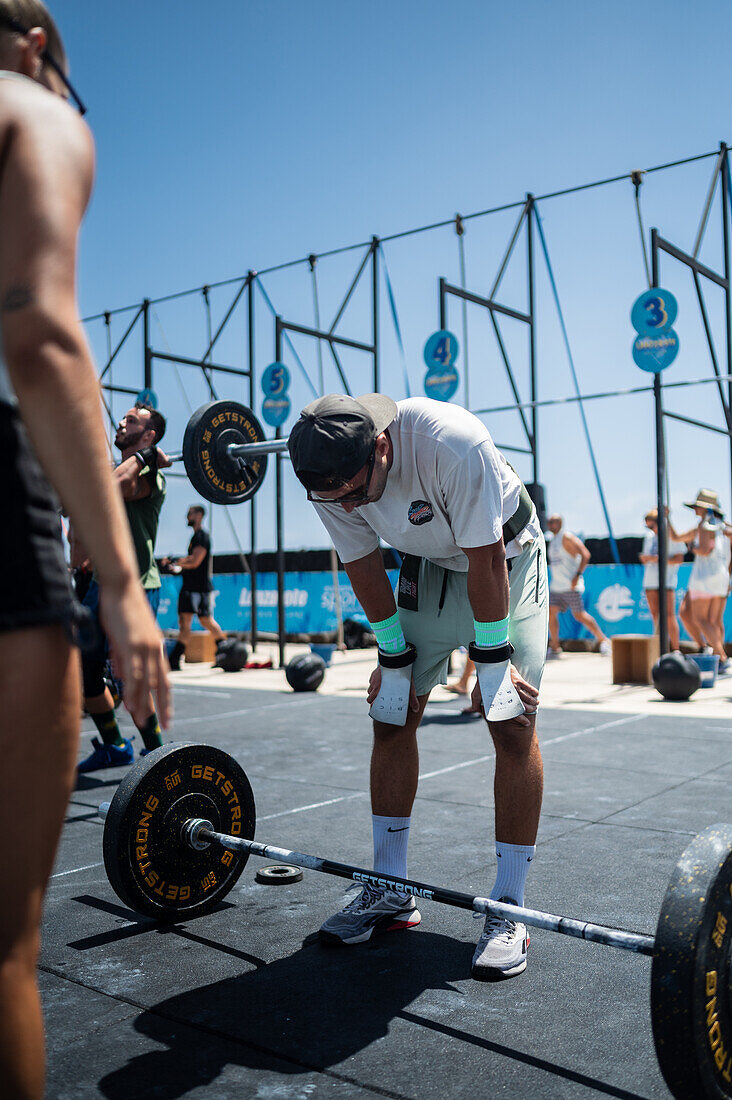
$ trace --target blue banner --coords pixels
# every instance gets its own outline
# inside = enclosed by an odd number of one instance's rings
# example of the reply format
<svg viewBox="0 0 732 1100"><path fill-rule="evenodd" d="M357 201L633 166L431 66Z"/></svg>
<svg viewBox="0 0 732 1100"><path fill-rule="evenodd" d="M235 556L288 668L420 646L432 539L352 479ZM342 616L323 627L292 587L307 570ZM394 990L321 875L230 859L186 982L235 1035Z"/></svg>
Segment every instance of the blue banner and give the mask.
<svg viewBox="0 0 732 1100"><path fill-rule="evenodd" d="M584 606L607 636L619 634L653 634L653 623L642 586L643 566L639 565L590 565L584 573L585 585ZM320 633L336 629L336 603L332 574L325 572L289 572L285 578L285 620L287 633ZM248 631L250 627L251 595L250 576L243 574L215 574L214 616L225 631ZM273 633L277 631L277 578L275 573L258 574L257 604L259 630ZM177 626L177 599L181 581L179 576L163 575L158 621L162 629L176 630ZM356 600L346 573L339 572L339 587L343 617L366 623L366 619ZM560 635L562 639L589 639L592 635L566 611L560 617ZM688 584L691 563L686 563L678 570L677 609ZM725 637L732 638L732 600L725 611ZM398 572L391 569L389 576L391 583L396 586ZM689 640L682 626L681 638Z"/></svg>
<svg viewBox="0 0 732 1100"><path fill-rule="evenodd" d="M285 626L288 633L317 633L335 630L337 625L335 593L332 574L325 572L290 572L285 575ZM249 631L251 624L251 582L248 574L214 574L213 615L224 631ZM259 573L257 579L257 626L260 631L277 633L277 573ZM167 574L160 577L163 583L158 614L159 625L165 630L177 628L177 601L181 583L180 577ZM338 574L342 617L366 624L366 620L345 573ZM392 585L396 586L399 571L391 569L388 573Z"/></svg>

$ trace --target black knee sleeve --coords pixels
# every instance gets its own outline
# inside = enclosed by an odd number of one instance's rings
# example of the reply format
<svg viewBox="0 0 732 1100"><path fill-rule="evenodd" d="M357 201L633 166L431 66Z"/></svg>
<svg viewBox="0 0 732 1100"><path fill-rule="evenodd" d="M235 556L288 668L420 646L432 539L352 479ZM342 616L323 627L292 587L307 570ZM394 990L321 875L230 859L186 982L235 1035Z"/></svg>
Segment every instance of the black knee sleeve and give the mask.
<svg viewBox="0 0 732 1100"><path fill-rule="evenodd" d="M82 656L82 677L84 698L94 698L103 694L106 686L104 676L105 662L87 658Z"/></svg>

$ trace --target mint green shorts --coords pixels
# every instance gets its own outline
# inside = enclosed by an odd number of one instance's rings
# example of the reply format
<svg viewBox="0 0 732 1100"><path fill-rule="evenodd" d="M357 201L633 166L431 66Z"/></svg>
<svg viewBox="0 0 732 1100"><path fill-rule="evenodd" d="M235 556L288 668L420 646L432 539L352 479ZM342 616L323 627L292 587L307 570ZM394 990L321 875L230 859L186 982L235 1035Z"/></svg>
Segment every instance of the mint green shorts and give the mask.
<svg viewBox="0 0 732 1100"><path fill-rule="evenodd" d="M474 641L474 618L467 592L467 572L448 571L423 558L420 563L418 585L418 611L411 611L399 606L398 611L405 639L415 645L417 654L413 675L417 695L426 695L439 683L446 683L449 657L453 650ZM542 679L548 639L548 588L544 536L540 536L524 547L521 554L511 559L511 570L509 575L510 607L509 639L514 648L512 662L522 677L538 689ZM439 608L445 573L447 577L443 606Z"/></svg>

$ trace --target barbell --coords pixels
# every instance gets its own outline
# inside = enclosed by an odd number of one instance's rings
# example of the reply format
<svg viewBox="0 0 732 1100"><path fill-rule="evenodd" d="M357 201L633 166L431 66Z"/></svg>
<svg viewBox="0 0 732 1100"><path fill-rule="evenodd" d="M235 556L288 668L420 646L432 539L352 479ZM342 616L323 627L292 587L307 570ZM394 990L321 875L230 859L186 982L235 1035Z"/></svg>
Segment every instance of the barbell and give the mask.
<svg viewBox="0 0 732 1100"><path fill-rule="evenodd" d="M266 474L268 454L287 452L287 440L267 440L260 422L249 408L233 400L220 400L205 404L193 413L185 429L182 452L168 455L171 462L183 462L189 479L198 493L213 504L232 505L242 503L252 498L260 488Z"/></svg>
<svg viewBox="0 0 732 1100"><path fill-rule="evenodd" d="M666 889L655 936L529 909L370 870L254 841L256 814L251 784L241 766L223 750L195 743L167 744L144 757L123 779L111 802L99 808L104 819L103 858L110 884L125 906L161 921L184 921L212 910L232 890L251 855L379 887L385 887L473 912L494 914L538 928L651 957L651 1020L657 1058L666 1083L677 1100L732 1097L732 1006L730 1002L730 940L732 936L732 825L714 825L696 837L682 854Z"/></svg>

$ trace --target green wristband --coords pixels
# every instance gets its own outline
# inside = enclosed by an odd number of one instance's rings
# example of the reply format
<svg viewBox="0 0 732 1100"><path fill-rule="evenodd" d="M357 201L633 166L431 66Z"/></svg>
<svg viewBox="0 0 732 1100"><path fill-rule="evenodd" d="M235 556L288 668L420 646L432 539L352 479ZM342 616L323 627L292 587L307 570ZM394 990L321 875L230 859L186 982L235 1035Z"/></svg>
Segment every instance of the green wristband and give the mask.
<svg viewBox="0 0 732 1100"><path fill-rule="evenodd" d="M509 615L503 619L493 622L479 622L474 619L475 639L476 645L482 648L489 648L504 645L508 642L509 632Z"/></svg>
<svg viewBox="0 0 732 1100"><path fill-rule="evenodd" d="M376 638L379 649L386 653L402 653L406 648L406 643L397 611L390 617L380 622L370 623L371 629Z"/></svg>

